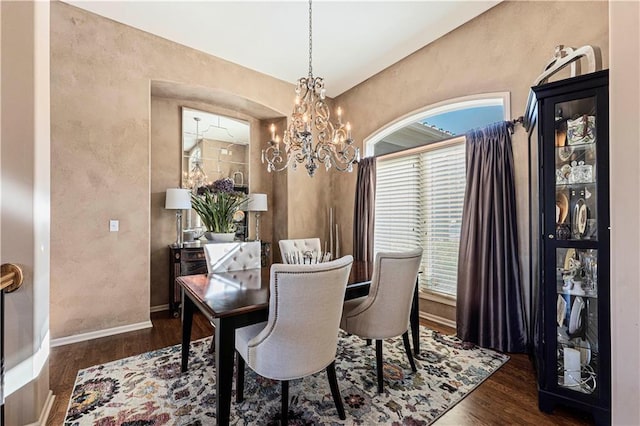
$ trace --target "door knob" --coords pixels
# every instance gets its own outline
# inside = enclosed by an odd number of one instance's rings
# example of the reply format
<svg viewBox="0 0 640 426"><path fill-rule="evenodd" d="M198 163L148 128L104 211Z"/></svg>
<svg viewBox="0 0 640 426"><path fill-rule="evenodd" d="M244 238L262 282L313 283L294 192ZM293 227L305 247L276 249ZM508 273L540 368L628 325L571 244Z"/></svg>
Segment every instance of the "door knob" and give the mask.
<svg viewBox="0 0 640 426"><path fill-rule="evenodd" d="M22 269L17 265L9 263L1 265L1 276L0 289L6 293L10 293L18 289L22 284L24 279Z"/></svg>

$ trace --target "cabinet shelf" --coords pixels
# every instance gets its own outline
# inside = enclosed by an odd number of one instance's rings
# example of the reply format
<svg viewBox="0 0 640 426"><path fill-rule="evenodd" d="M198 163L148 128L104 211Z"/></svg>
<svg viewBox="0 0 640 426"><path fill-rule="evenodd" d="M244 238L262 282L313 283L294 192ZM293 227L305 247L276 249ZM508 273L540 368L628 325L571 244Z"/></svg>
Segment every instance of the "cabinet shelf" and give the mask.
<svg viewBox="0 0 640 426"><path fill-rule="evenodd" d="M560 284L557 289L556 292L558 295L562 295L577 296L595 299L599 298L598 297L597 293L587 292L577 292L573 290L567 290L563 289L563 284Z"/></svg>
<svg viewBox="0 0 640 426"><path fill-rule="evenodd" d="M249 164L245 162L226 160L217 160L218 163L228 164L241 165L245 166Z"/></svg>
<svg viewBox="0 0 640 426"><path fill-rule="evenodd" d="M234 164L247 166L248 162L239 161L227 160L220 159L216 157L203 157L202 156L201 161L210 160L208 161L213 161L215 165L215 163L219 163ZM186 155L185 158L189 158Z"/></svg>
<svg viewBox="0 0 640 426"><path fill-rule="evenodd" d="M556 184L556 188L559 190L566 190L573 189L582 188L586 186L595 187L596 183L597 182L593 181L591 182L571 183L572 184L566 183L568 184Z"/></svg>
<svg viewBox="0 0 640 426"><path fill-rule="evenodd" d="M595 141L590 143L566 144L566 145L556 147L557 152L558 151L562 151L563 149L570 148L574 150L580 150L593 149L596 145Z"/></svg>

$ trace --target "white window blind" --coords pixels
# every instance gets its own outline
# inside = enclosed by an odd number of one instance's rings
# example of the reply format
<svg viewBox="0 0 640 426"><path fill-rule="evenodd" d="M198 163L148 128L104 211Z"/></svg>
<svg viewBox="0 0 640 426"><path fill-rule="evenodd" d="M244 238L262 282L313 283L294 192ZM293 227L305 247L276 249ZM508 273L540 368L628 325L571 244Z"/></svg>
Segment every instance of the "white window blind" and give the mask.
<svg viewBox="0 0 640 426"><path fill-rule="evenodd" d="M465 146L463 142L437 149L429 150L421 155L421 202L423 222L423 248L421 288L452 295L456 295L458 254L460 237L461 222L465 187Z"/></svg>
<svg viewBox="0 0 640 426"><path fill-rule="evenodd" d="M376 171L376 195L375 216L374 251L406 251L421 245L420 236L421 219L419 213L421 196L417 183L420 179L419 160L419 155L394 158L387 160L378 161Z"/></svg>
<svg viewBox="0 0 640 426"><path fill-rule="evenodd" d="M466 176L465 171L465 148L464 137L456 140L429 146L417 153L380 159L377 165L377 175L375 223L375 251L396 251L407 250L420 245L423 249L420 282L420 291L430 290L451 295L456 294L458 252Z"/></svg>

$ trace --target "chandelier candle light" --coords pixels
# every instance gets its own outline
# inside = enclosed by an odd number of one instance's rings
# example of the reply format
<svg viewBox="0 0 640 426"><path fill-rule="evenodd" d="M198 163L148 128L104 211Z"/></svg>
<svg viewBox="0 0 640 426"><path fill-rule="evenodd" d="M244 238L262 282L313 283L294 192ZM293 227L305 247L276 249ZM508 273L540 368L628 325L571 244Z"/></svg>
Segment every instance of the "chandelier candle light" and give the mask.
<svg viewBox="0 0 640 426"><path fill-rule="evenodd" d="M275 125L270 125L271 139L268 143L268 147L262 151L262 163L266 162L268 171L282 171L290 165L296 171L298 163L304 164L308 174L313 177L319 163L323 163L328 171L333 165L337 170L351 172L354 164L360 160L359 148L353 145L350 123L343 124L342 119L342 110L337 108L337 124L331 123L329 109L325 101L326 93L323 77L313 77L312 68L312 4L309 0L309 72L307 77L301 77L297 82L295 104L282 138L283 149L280 148L280 137L276 135ZM314 145L314 134L317 139Z"/></svg>

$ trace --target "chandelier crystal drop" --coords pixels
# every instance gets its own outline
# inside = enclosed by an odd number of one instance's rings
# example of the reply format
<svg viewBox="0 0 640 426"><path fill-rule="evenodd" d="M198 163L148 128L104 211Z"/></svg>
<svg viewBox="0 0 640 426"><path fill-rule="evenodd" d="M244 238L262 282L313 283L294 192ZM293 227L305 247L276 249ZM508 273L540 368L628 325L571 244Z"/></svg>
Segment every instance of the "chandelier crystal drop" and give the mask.
<svg viewBox="0 0 640 426"><path fill-rule="evenodd" d="M298 164L304 164L309 176L313 177L319 164L324 164L327 171L333 166L339 171L352 172L353 164L359 161L360 157L359 148L355 146L351 134L351 128L350 123L343 123L341 109L337 108L337 123L332 123L330 119L330 111L325 101L325 86L323 77L314 77L312 71L312 8L310 0L309 5L309 76L298 79L295 91L296 95L294 107L281 141L277 135L275 125L271 124L271 138L266 149L262 149L262 163L267 162L267 171L282 171L290 165L293 170L297 169Z"/></svg>
<svg viewBox="0 0 640 426"><path fill-rule="evenodd" d="M202 167L201 153L198 157L188 160L192 165L192 169L184 173L182 187L190 189L195 193L199 187L204 186L207 182L208 177ZM200 138L199 129L199 121L202 119L198 117L194 117L196 124L196 146Z"/></svg>

